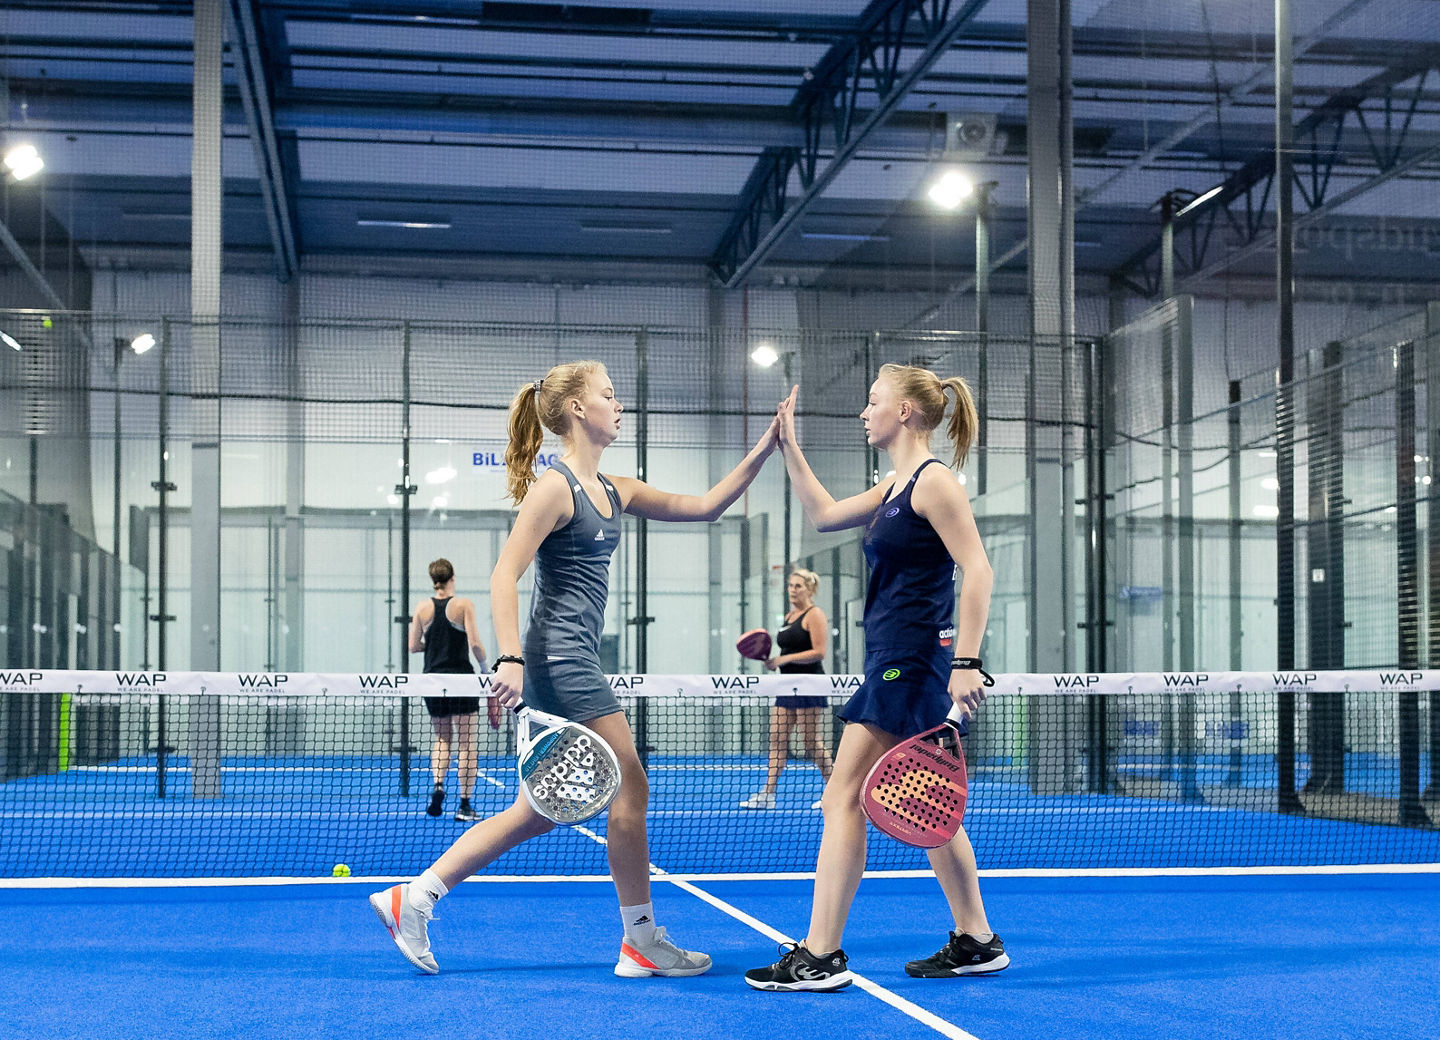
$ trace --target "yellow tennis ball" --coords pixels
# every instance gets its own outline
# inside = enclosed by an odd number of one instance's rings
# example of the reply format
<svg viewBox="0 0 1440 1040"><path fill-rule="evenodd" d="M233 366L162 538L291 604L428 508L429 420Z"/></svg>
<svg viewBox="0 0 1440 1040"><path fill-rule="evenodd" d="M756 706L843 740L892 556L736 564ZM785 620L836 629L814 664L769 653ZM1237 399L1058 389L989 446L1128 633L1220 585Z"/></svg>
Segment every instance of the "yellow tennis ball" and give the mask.
<svg viewBox="0 0 1440 1040"><path fill-rule="evenodd" d="M348 865L341 863L334 866L331 874L335 877L350 877L352 873L351 869Z"/></svg>
<svg viewBox="0 0 1440 1040"><path fill-rule="evenodd" d="M53 324L52 319L48 316L42 318L42 327L46 329L52 328Z"/></svg>

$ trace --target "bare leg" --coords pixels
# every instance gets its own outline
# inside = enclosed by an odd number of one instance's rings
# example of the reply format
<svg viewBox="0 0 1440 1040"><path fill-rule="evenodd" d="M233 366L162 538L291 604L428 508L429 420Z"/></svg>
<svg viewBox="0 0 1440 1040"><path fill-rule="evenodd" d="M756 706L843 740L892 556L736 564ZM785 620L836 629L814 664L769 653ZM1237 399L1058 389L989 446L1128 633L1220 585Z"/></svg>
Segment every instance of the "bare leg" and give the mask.
<svg viewBox="0 0 1440 1040"><path fill-rule="evenodd" d="M433 783L437 786L443 786L449 768L453 731L451 717L433 717L431 721L435 736L432 746L431 760Z"/></svg>
<svg viewBox="0 0 1440 1040"><path fill-rule="evenodd" d="M461 797L467 800L471 798L474 790L477 768L478 716L473 713L454 717L458 736L456 744L457 771Z"/></svg>
<svg viewBox="0 0 1440 1040"><path fill-rule="evenodd" d="M470 827L430 868L450 890L510 849L529 839L548 832L556 825L534 811L521 794L512 806Z"/></svg>
<svg viewBox="0 0 1440 1040"><path fill-rule="evenodd" d="M961 829L951 841L942 847L926 851L928 858L943 891L955 922L957 931L981 935L991 932L980 894L976 861L973 847L965 831Z"/></svg>
<svg viewBox="0 0 1440 1040"><path fill-rule="evenodd" d="M635 906L651 902L646 815L649 792L648 779L641 765L625 714L618 712L584 723L608 742L615 752L621 768L621 786L608 811L607 836L607 853L613 881L622 906Z"/></svg>
<svg viewBox="0 0 1440 1040"><path fill-rule="evenodd" d="M816 870L816 877L809 930L803 944L811 953L826 954L841 947L846 919L863 874L866 844L866 822L860 806L860 789L874 762L896 743L896 738L866 723L845 726L837 754L833 773L823 795L824 828Z"/></svg>
<svg viewBox="0 0 1440 1040"><path fill-rule="evenodd" d="M764 792L773 795L777 790L779 778L787 762L789 749L790 734L794 718L793 714L789 709L773 706L770 711L769 754Z"/></svg>
<svg viewBox="0 0 1440 1040"><path fill-rule="evenodd" d="M827 784L834 769L834 763L822 737L821 730L822 708L806 708L795 711L802 740L803 753L808 760L814 762L821 771L823 778Z"/></svg>

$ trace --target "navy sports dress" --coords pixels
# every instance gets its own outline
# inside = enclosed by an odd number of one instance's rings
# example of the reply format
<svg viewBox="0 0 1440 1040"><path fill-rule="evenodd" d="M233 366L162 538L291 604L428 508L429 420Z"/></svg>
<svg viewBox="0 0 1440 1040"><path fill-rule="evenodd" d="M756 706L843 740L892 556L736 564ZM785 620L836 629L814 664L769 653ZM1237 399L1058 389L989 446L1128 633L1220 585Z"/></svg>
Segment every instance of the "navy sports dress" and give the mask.
<svg viewBox="0 0 1440 1040"><path fill-rule="evenodd" d="M956 565L932 525L914 511L911 500L917 479L927 466L940 460L931 458L920 465L905 486L879 505L866 530L862 546L871 569L864 616L866 647L863 685L838 713L848 722L867 722L902 739L941 724L954 704L948 692L953 656Z"/></svg>

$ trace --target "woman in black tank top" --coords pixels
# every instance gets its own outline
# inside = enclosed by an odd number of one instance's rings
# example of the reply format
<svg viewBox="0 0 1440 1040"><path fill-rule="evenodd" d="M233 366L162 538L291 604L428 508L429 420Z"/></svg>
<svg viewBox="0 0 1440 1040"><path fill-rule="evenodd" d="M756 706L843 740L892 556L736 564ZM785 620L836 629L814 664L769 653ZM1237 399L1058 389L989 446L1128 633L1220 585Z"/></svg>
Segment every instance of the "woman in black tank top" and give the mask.
<svg viewBox="0 0 1440 1040"><path fill-rule="evenodd" d="M484 671L485 650L479 639L473 601L455 595L454 565L442 557L431 563L429 571L436 595L418 605L412 618L408 647L411 653L424 652L424 673L473 674L470 653ZM445 780L454 754L461 797L454 819L465 822L479 818L471 804L477 768L479 697L424 697L434 734L431 753L433 787L427 810L428 816L441 816L445 797ZM491 728L499 728L499 705L492 699L486 701Z"/></svg>
<svg viewBox="0 0 1440 1040"><path fill-rule="evenodd" d="M834 763L820 733L824 697L798 695L778 696L770 712L769 755L765 788L739 803L743 809L774 809L780 775L788 760L792 733L799 732L804 757L820 769L823 783L828 781ZM813 601L820 579L813 571L796 568L787 580L787 595L790 607L785 624L778 632L775 643L781 653L765 661L765 668L787 674L822 674L828 634L828 619ZM818 796L811 805L812 810L821 808Z"/></svg>

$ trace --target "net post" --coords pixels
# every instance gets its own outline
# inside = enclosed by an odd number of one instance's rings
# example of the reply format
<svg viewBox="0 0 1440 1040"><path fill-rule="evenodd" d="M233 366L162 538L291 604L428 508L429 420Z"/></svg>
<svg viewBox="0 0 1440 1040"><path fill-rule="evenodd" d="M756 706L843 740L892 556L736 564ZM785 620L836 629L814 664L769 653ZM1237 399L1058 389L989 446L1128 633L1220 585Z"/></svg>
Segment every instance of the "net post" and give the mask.
<svg viewBox="0 0 1440 1040"><path fill-rule="evenodd" d="M400 647L400 674L409 674L408 626L409 618L404 615L404 605L409 599L405 593L409 590L411 497L418 489L411 481L411 393L410 380L411 358L411 326L409 320L402 324L402 429L401 433L402 463L402 483L395 489L401 500L402 513L399 587L399 607L394 616ZM410 705L407 698L401 697L399 703L400 720L398 745L399 761L399 795L404 798L410 794L411 759L410 754Z"/></svg>

